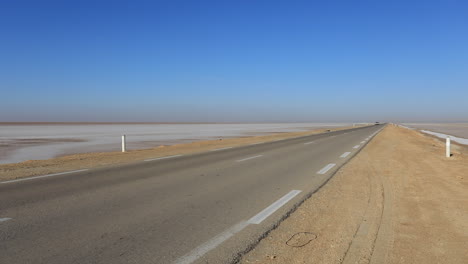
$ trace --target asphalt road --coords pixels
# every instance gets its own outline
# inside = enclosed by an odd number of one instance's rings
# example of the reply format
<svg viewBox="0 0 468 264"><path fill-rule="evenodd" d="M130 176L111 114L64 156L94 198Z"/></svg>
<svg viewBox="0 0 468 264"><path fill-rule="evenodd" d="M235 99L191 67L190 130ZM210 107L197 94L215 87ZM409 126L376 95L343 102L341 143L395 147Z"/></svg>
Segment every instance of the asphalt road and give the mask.
<svg viewBox="0 0 468 264"><path fill-rule="evenodd" d="M0 263L140 263L229 263L256 241L300 201L327 181L336 169L343 164L365 145L368 139L384 126L366 127L228 149L142 162L126 165L13 182L0 183Z"/></svg>

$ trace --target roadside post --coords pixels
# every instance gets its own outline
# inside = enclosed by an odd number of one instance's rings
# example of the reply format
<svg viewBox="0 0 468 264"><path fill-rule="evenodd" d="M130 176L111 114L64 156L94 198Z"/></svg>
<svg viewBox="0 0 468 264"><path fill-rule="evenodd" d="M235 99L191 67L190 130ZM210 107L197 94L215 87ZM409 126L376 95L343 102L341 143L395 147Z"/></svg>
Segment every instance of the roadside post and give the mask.
<svg viewBox="0 0 468 264"><path fill-rule="evenodd" d="M122 152L126 152L126 135L122 135L122 143L121 141L122 145Z"/></svg>
<svg viewBox="0 0 468 264"><path fill-rule="evenodd" d="M448 136L446 139L446 156L448 159L451 155L450 146L450 139Z"/></svg>

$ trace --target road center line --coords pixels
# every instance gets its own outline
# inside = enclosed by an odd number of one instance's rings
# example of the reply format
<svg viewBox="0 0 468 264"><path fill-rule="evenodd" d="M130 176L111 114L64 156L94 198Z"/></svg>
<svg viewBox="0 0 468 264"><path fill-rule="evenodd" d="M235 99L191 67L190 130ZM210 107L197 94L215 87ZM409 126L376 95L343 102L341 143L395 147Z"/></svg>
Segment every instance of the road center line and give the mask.
<svg viewBox="0 0 468 264"><path fill-rule="evenodd" d="M307 142L303 144L305 145L312 144L316 142L314 141L310 141L312 142Z"/></svg>
<svg viewBox="0 0 468 264"><path fill-rule="evenodd" d="M226 148L221 148L210 150L211 151L217 151L229 149L234 148L232 147L224 147Z"/></svg>
<svg viewBox="0 0 468 264"><path fill-rule="evenodd" d="M12 219L10 218L0 218L0 222L4 222Z"/></svg>
<svg viewBox="0 0 468 264"><path fill-rule="evenodd" d="M360 146L361 145L357 145L352 148L356 149L360 147Z"/></svg>
<svg viewBox="0 0 468 264"><path fill-rule="evenodd" d="M214 237L196 248L191 251L187 254L177 259L173 264L189 264L195 262L199 258L225 241L246 227L249 223L242 221L223 232Z"/></svg>
<svg viewBox="0 0 468 264"><path fill-rule="evenodd" d="M250 157L243 159L237 160L237 162L240 162L256 158L264 156L262 155L258 155L256 156Z"/></svg>
<svg viewBox="0 0 468 264"><path fill-rule="evenodd" d="M343 153L340 157L341 158L345 158L352 152L347 152Z"/></svg>
<svg viewBox="0 0 468 264"><path fill-rule="evenodd" d="M165 159L177 157L183 156L181 155L174 155L172 156L167 156L158 158L148 159L144 160L145 162L150 161L160 160Z"/></svg>
<svg viewBox="0 0 468 264"><path fill-rule="evenodd" d="M317 172L317 174L323 174L327 173L330 169L334 167L337 164L332 163L327 165L326 166Z"/></svg>
<svg viewBox="0 0 468 264"><path fill-rule="evenodd" d="M282 197L275 202L247 221L247 223L252 224L259 224L276 211L302 191L299 190L292 190L287 194Z"/></svg>
<svg viewBox="0 0 468 264"><path fill-rule="evenodd" d="M50 174L45 175L37 176L26 178L12 180L1 182L0 183L1 184L11 183L16 182L24 181L36 179L49 177L61 175L74 173L79 172L87 171L89 169L80 169L82 170L77 170L65 172Z"/></svg>

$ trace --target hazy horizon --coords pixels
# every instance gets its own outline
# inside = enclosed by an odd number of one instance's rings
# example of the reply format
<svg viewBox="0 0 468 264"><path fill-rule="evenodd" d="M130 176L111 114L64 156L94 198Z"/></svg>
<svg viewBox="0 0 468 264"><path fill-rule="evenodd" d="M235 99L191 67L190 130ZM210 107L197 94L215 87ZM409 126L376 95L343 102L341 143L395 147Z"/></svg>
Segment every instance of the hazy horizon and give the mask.
<svg viewBox="0 0 468 264"><path fill-rule="evenodd" d="M3 101L0 105L0 122L167 122L230 123L363 122L468 122L468 63L468 3L456 1L393 2L354 2L344 1L322 2L269 2L179 1L133 2L81 1L77 2L43 1L20 1L0 4L0 58L0 87Z"/></svg>

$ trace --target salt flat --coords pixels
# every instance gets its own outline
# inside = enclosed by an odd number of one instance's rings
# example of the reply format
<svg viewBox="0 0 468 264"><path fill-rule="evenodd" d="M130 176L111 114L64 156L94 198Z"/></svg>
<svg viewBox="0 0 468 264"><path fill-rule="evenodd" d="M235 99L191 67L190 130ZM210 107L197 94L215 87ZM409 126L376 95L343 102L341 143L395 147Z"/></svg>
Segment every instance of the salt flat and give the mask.
<svg viewBox="0 0 468 264"><path fill-rule="evenodd" d="M444 138L448 136L452 136L452 140L462 144L468 145L468 123L405 123L404 125L408 127L417 129L429 134L442 138Z"/></svg>
<svg viewBox="0 0 468 264"><path fill-rule="evenodd" d="M80 153L95 152L120 151L121 134L127 135L127 149L141 149L187 142L235 137L242 137L256 135L264 135L272 133L293 132L324 128L331 128L352 125L343 123L270 123L268 124L63 124L47 124L20 125L12 124L0 125L0 164L21 162L27 160L47 159L63 155Z"/></svg>
<svg viewBox="0 0 468 264"><path fill-rule="evenodd" d="M463 138L468 138L468 123L404 123L404 125L412 128L428 130L435 132L437 132L455 136Z"/></svg>
<svg viewBox="0 0 468 264"><path fill-rule="evenodd" d="M451 135L462 138L468 138L468 123L404 123L403 125L421 130L421 129L428 130L435 132Z"/></svg>

